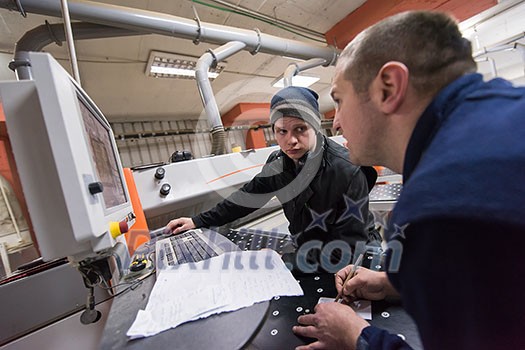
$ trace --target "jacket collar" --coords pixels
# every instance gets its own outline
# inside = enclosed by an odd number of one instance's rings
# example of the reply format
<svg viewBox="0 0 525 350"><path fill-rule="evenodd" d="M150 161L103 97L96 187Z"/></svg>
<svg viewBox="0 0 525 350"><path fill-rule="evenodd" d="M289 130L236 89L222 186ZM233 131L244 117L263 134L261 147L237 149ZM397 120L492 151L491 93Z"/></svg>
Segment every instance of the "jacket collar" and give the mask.
<svg viewBox="0 0 525 350"><path fill-rule="evenodd" d="M454 81L443 89L438 94L422 114L417 123L413 131L406 150L403 171L403 178L406 183L415 169L425 151L430 144L434 136L443 123L457 106L474 90L483 82L482 75L475 73L462 76Z"/></svg>

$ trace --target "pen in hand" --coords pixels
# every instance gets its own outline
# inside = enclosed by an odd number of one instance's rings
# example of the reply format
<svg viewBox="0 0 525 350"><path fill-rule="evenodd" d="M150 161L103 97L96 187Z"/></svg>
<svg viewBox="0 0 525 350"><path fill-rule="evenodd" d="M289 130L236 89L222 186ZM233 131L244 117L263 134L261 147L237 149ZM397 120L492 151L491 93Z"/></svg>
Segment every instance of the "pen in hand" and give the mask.
<svg viewBox="0 0 525 350"><path fill-rule="evenodd" d="M350 279L354 277L358 268L362 263L362 262L364 255L365 254L361 253L355 262L350 272L347 276L343 284L343 288L341 290L337 295L334 301L340 304L343 300L342 296L343 297L342 293L344 286Z"/></svg>

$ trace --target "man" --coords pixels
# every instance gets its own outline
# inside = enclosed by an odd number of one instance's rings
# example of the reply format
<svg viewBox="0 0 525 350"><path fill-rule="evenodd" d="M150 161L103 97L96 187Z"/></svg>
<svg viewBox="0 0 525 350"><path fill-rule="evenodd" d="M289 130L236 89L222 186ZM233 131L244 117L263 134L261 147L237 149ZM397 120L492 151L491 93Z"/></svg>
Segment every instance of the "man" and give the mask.
<svg viewBox="0 0 525 350"><path fill-rule="evenodd" d="M368 209L368 193L373 186L377 176L374 169L369 167L360 168L350 163L347 149L320 134L320 116L318 104L318 95L310 89L299 87L287 87L276 93L271 100L270 119L280 150L271 154L261 172L239 190L210 210L190 218L180 218L170 221L167 226L174 234L197 227L218 227L249 214L267 203L273 196L277 196L283 207L284 213L289 222L289 231L296 239L298 246L310 240L319 240L323 242L342 240L352 247L359 241L380 240L374 228L373 218Z"/></svg>
<svg viewBox="0 0 525 350"><path fill-rule="evenodd" d="M337 109L333 127L342 127L353 163L383 165L404 175L404 188L392 215L386 236L389 245L403 246L401 260L391 261L388 272L375 272L362 268L343 286L351 266L337 273L336 286L347 298L362 297L376 300L399 292L405 308L417 324L425 349L525 349L525 300L522 293L525 287L525 260L518 250L525 245L525 185L520 181L525 165L525 89L513 87L501 78L484 83L481 75L475 73L476 65L472 58L470 43L462 37L455 21L445 14L436 12L407 12L386 19L364 31L345 48L337 64L332 90ZM317 338L316 342L297 349L389 349L410 348L398 337L369 325L344 304L319 304L315 314L300 317L294 331L300 335Z"/></svg>

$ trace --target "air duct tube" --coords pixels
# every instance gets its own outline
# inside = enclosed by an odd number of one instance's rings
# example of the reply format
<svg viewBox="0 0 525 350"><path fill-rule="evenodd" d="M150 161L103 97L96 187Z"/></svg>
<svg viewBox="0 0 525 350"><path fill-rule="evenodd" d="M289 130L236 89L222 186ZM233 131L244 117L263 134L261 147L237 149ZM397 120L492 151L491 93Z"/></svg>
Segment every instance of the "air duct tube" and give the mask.
<svg viewBox="0 0 525 350"><path fill-rule="evenodd" d="M211 154L218 155L227 153L225 143L226 137L219 111L208 76L208 71L211 66L244 49L247 44L237 41L233 41L225 44L214 50L209 50L198 60L195 68L197 84L206 115L211 126L212 142L212 147Z"/></svg>
<svg viewBox="0 0 525 350"><path fill-rule="evenodd" d="M37 27L25 33L16 44L14 58L9 67L15 71L18 80L32 79L29 63L28 52L35 51L40 51L46 46L54 42L61 47L62 42L66 40L66 35L62 24L51 24L47 23ZM103 38L137 35L143 35L144 33L97 24L76 22L71 24L76 40L84 39Z"/></svg>
<svg viewBox="0 0 525 350"><path fill-rule="evenodd" d="M257 30L244 29L192 20L168 14L84 0L67 0L71 19L117 27L150 34L157 34L189 39L203 43L208 43L221 45L233 41L239 41L246 44L245 49L253 53L265 53L302 59L319 58L325 58L330 64L335 64L339 50L331 46L315 44L282 38L262 33ZM19 11L23 14L28 13L33 13L58 17L62 17L60 2L55 0L14 0L0 0L0 7Z"/></svg>
<svg viewBox="0 0 525 350"><path fill-rule="evenodd" d="M287 68L284 73L283 78L283 83L285 87L292 86L292 82L293 76L297 75L300 72L312 68L322 65L327 65L331 63L326 60L321 58L314 58L312 59L298 63L291 63Z"/></svg>

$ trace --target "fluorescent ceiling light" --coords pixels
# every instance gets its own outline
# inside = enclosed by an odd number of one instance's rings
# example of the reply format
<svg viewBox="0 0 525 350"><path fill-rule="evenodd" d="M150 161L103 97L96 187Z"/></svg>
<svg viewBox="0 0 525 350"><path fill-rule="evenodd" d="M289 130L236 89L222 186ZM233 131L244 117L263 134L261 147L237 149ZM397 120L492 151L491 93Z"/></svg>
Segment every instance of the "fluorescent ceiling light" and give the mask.
<svg viewBox="0 0 525 350"><path fill-rule="evenodd" d="M321 79L318 77L312 76L296 75L292 77L292 86L308 87ZM280 77L279 76L272 84L273 87L282 88L284 87L284 78Z"/></svg>
<svg viewBox="0 0 525 350"><path fill-rule="evenodd" d="M195 79L195 70L197 59L193 57L184 56L170 53L155 51L151 51L146 70L145 75L160 78L172 78ZM222 62L214 68L210 67L208 73L209 80L214 80L225 67L225 62Z"/></svg>
<svg viewBox="0 0 525 350"><path fill-rule="evenodd" d="M195 78L195 70L172 67L156 66L151 66L150 73L154 76L160 75L179 76L183 76L193 78ZM211 79L215 79L220 73L214 72L208 72L208 77Z"/></svg>

